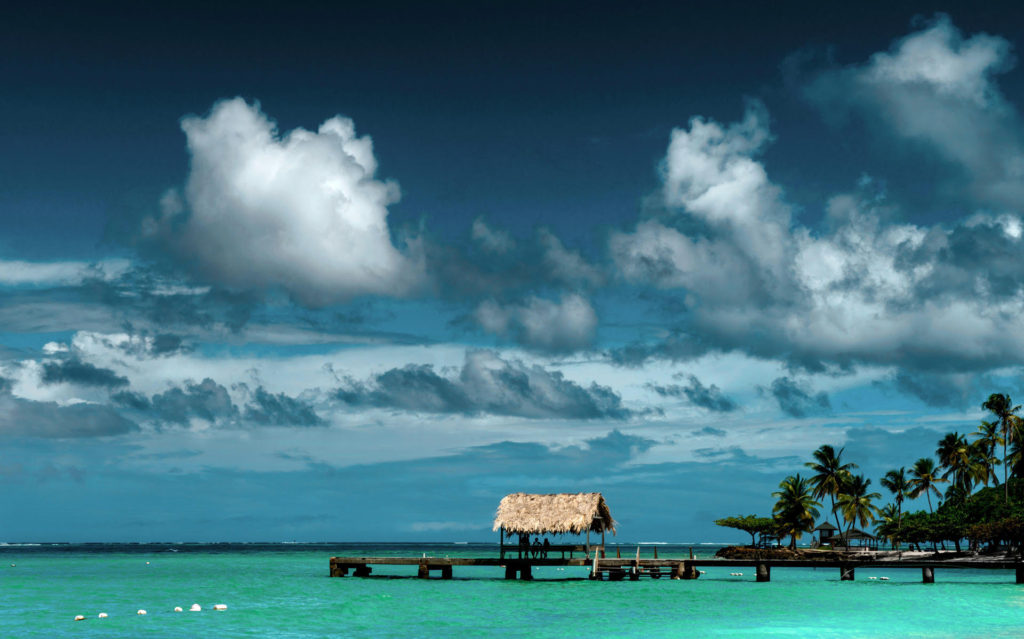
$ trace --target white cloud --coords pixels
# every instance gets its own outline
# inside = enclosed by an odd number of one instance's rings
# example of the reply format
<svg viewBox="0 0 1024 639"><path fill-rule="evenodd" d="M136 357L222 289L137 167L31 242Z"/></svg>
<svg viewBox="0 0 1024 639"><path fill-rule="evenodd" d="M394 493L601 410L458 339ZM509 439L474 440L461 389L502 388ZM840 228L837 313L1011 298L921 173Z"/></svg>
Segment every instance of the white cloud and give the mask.
<svg viewBox="0 0 1024 639"><path fill-rule="evenodd" d="M886 132L927 145L947 160L963 168L971 179L973 195L986 204L1019 209L1024 202L1024 128L1017 113L1005 99L993 78L1014 66L1010 44L1002 38L980 33L966 39L947 16L939 14L928 26L895 42L889 51L876 53L865 64L825 72L809 87L809 95L827 109L858 109L870 118L881 122Z"/></svg>
<svg viewBox="0 0 1024 639"><path fill-rule="evenodd" d="M127 272L131 266L131 261L124 259L107 259L95 262L77 261L34 262L18 260L0 260L0 285L15 286L64 286L77 285L87 280L112 280Z"/></svg>
<svg viewBox="0 0 1024 639"><path fill-rule="evenodd" d="M565 352L585 348L592 343L597 324L597 315L587 299L577 294L566 294L558 302L532 296L523 303L502 305L492 300L484 301L477 308L473 316L484 330L503 337L509 337L528 347L542 350Z"/></svg>
<svg viewBox="0 0 1024 639"><path fill-rule="evenodd" d="M183 197L172 191L161 200L162 217L148 221L144 231L169 249L202 278L230 287L245 289L281 288L306 305L325 305L365 294L403 296L415 290L422 278L422 265L418 258L401 252L393 246L387 221L388 206L400 199L398 185L375 177L377 164L369 136L357 137L353 121L338 115L326 121L314 132L299 128L280 135L274 123L255 106L237 98L216 103L207 117L190 116L181 121L191 156L191 166Z"/></svg>
<svg viewBox="0 0 1024 639"><path fill-rule="evenodd" d="M698 118L691 121L690 130L674 130L666 159L664 199L672 214L669 219L642 222L633 233L612 233L609 246L621 276L630 281L686 290L688 328L711 347L806 362L865 362L926 367L990 367L997 362L1024 362L1024 290L995 290L1003 274L991 270L1004 262L991 249L996 246L1015 256L1024 249L1016 216L974 217L966 224L950 228L885 223L890 214L875 200L848 194L834 196L827 204L831 230L823 235L791 222L779 188L770 182L762 164L754 156L769 135L760 108L756 108L731 128ZM703 223L699 232L684 232L673 226L673 217ZM1013 270L1005 275L1020 281Z"/></svg>

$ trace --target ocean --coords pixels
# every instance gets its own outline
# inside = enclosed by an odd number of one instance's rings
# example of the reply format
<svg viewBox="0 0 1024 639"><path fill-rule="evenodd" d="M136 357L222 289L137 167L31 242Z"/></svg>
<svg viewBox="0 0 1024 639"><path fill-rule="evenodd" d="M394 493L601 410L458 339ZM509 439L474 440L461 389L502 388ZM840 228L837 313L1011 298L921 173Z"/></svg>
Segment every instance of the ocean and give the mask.
<svg viewBox="0 0 1024 639"><path fill-rule="evenodd" d="M416 580L414 566L374 567L374 578L328 578L328 560L333 555L462 556L497 556L495 544L165 544L0 545L0 637L32 638L95 637L369 637L588 637L928 637L1019 637L1024 635L1024 586L1015 585L1012 571L937 569L935 584L921 584L920 569L858 569L855 582L839 582L837 569L773 569L771 583L757 584L751 569L709 568L699 580L587 581L585 568L534 568L535 582L504 581L501 568L455 567L454 580ZM659 557L686 557L691 545L660 545ZM694 544L698 556L712 556L718 546ZM633 557L637 546L622 543L623 557ZM654 548L644 545L640 556L651 557ZM214 604L227 604L226 611L213 611ZM187 612L197 602L202 612Z"/></svg>

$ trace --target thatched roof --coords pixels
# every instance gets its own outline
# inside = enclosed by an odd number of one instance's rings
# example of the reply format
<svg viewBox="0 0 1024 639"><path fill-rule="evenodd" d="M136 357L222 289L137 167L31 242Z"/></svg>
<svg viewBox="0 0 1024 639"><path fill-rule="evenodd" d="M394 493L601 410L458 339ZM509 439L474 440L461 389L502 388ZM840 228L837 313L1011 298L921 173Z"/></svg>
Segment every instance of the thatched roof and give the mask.
<svg viewBox="0 0 1024 639"><path fill-rule="evenodd" d="M839 529L827 521L825 521L813 530L818 531L835 531Z"/></svg>
<svg viewBox="0 0 1024 639"><path fill-rule="evenodd" d="M607 530L615 534L615 523L611 516L608 506L600 493L583 493L537 494L515 493L505 496L500 502L494 522L493 530L504 528L507 534L555 534L568 533L579 534L588 530L599 532Z"/></svg>
<svg viewBox="0 0 1024 639"><path fill-rule="evenodd" d="M849 531L841 533L838 537L844 540L864 540L871 541L876 540L876 537L864 531L855 528Z"/></svg>

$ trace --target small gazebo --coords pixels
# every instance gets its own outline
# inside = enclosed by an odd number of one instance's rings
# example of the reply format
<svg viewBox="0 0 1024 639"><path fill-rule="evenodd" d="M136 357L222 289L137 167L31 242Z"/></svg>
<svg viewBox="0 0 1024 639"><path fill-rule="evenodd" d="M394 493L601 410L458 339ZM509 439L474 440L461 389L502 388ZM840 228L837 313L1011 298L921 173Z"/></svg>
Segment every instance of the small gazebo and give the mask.
<svg viewBox="0 0 1024 639"><path fill-rule="evenodd" d="M531 535L560 534L586 534L586 546L548 546L546 550L567 551L584 550L589 558L592 547L590 543L590 531L601 532L600 550L604 550L606 530L615 533L615 522L601 493L576 493L540 494L514 493L504 497L499 504L493 526L493 531L500 531L500 543L501 559L506 553L505 538L512 535L520 535L520 543L516 548L522 553L524 546L522 541Z"/></svg>
<svg viewBox="0 0 1024 639"><path fill-rule="evenodd" d="M813 530L819 534L818 545L831 544L835 541L839 529L827 521L825 521Z"/></svg>

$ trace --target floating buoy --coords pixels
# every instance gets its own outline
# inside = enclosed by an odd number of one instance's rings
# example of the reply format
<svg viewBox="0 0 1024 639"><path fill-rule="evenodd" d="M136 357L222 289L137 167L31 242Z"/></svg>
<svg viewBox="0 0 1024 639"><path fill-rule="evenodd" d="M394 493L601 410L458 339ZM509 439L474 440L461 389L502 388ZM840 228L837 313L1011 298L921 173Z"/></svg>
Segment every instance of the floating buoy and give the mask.
<svg viewBox="0 0 1024 639"><path fill-rule="evenodd" d="M177 606L173 609L175 613L176 612L181 612L183 611L182 607L178 606Z"/></svg>
<svg viewBox="0 0 1024 639"><path fill-rule="evenodd" d="M889 579L889 577L884 576L879 578L881 579L879 580L883 580L888 581Z"/></svg>
<svg viewBox="0 0 1024 639"><path fill-rule="evenodd" d="M148 561L144 562L147 564L145 565L150 565L150 562Z"/></svg>
<svg viewBox="0 0 1024 639"><path fill-rule="evenodd" d="M227 605L225 604L216 604L213 606L214 610L221 611L227 610Z"/></svg>
<svg viewBox="0 0 1024 639"><path fill-rule="evenodd" d="M104 612L102 612L98 614L98 618L107 618L108 616L108 614Z"/></svg>
<svg viewBox="0 0 1024 639"><path fill-rule="evenodd" d="M878 578L874 576L868 576L869 580L877 580Z"/></svg>
<svg viewBox="0 0 1024 639"><path fill-rule="evenodd" d="M147 615L147 611L144 609L140 609L137 611L137 615Z"/></svg>
<svg viewBox="0 0 1024 639"><path fill-rule="evenodd" d="M85 620L85 619L84 615L76 615L74 618L75 621L80 621Z"/></svg>
<svg viewBox="0 0 1024 639"><path fill-rule="evenodd" d="M190 611L196 612L202 610L201 606L197 603L195 603L190 607Z"/></svg>

